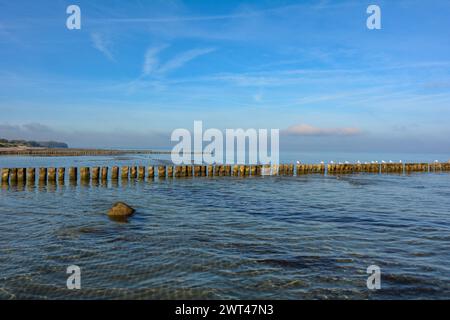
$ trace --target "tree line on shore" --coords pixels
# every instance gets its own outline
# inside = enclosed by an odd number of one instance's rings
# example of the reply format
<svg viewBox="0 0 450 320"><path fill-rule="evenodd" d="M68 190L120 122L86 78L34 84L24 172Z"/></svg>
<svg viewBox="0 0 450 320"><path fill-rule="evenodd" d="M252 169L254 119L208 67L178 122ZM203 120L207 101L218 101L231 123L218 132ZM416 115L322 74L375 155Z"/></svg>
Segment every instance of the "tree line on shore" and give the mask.
<svg viewBox="0 0 450 320"><path fill-rule="evenodd" d="M63 142L49 141L38 141L16 140L9 140L0 138L0 148L17 147L32 147L53 148L68 148L67 144Z"/></svg>

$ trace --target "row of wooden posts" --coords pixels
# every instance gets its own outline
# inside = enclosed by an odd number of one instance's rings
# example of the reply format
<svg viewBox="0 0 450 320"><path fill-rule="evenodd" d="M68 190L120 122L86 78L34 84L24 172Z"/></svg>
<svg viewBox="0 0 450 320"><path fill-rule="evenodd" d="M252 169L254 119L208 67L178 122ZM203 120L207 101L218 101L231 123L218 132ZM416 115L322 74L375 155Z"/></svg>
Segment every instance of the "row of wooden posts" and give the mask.
<svg viewBox="0 0 450 320"><path fill-rule="evenodd" d="M153 166L130 166L96 167L70 167L68 171L68 180L74 182L79 181L99 181L136 179L141 180L158 178L162 179L167 178L218 176L250 176L273 175L297 176L307 174L339 174L362 173L386 173L431 172L450 171L450 163L408 163L404 164L398 163L387 163L385 164L328 164L326 168L325 164L299 164L261 165L207 165ZM66 178L66 168L2 168L1 173L2 183L26 182L34 184L37 178L40 183L53 182L64 182Z"/></svg>

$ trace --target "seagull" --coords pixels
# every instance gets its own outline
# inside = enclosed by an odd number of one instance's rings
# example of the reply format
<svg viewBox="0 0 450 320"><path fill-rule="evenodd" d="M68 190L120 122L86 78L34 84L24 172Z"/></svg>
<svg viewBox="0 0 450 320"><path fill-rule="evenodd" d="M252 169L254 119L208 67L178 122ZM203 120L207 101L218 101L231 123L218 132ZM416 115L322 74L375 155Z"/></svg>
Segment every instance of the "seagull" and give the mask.
<svg viewBox="0 0 450 320"><path fill-rule="evenodd" d="M437 163L440 161L436 160L433 162Z"/></svg>
<svg viewBox="0 0 450 320"><path fill-rule="evenodd" d="M349 162L347 161L343 162L346 164L349 164Z"/></svg>
<svg viewBox="0 0 450 320"><path fill-rule="evenodd" d="M364 164L368 164L367 160L365 163L364 161Z"/></svg>
<svg viewBox="0 0 450 320"><path fill-rule="evenodd" d="M295 162L298 164L300 164L300 161Z"/></svg>
<svg viewBox="0 0 450 320"><path fill-rule="evenodd" d="M393 163L393 161L391 160L389 160L389 163Z"/></svg>
<svg viewBox="0 0 450 320"><path fill-rule="evenodd" d="M334 164L334 161L330 161L330 164Z"/></svg>
<svg viewBox="0 0 450 320"><path fill-rule="evenodd" d="M324 164L324 161L319 162L322 164Z"/></svg>
<svg viewBox="0 0 450 320"><path fill-rule="evenodd" d="M358 160L357 159L357 164L361 164L362 163Z"/></svg>
<svg viewBox="0 0 450 320"><path fill-rule="evenodd" d="M375 161L376 164L378 164L378 161Z"/></svg>
<svg viewBox="0 0 450 320"><path fill-rule="evenodd" d="M370 162L373 164L376 162L372 161Z"/></svg>
<svg viewBox="0 0 450 320"><path fill-rule="evenodd" d="M383 164L386 163L384 160L381 161Z"/></svg>
<svg viewBox="0 0 450 320"><path fill-rule="evenodd" d="M399 160L399 163L402 163L402 160Z"/></svg>

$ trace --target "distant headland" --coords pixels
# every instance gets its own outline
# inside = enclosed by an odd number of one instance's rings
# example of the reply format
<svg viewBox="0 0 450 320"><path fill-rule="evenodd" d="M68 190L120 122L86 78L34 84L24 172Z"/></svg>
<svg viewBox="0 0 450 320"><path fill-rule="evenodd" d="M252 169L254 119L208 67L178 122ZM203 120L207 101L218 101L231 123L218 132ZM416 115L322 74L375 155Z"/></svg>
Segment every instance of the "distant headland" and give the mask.
<svg viewBox="0 0 450 320"><path fill-rule="evenodd" d="M56 148L65 148L63 149L69 148L67 144L63 142L49 141L38 141L16 140L9 140L0 138L0 148L47 148L51 149Z"/></svg>

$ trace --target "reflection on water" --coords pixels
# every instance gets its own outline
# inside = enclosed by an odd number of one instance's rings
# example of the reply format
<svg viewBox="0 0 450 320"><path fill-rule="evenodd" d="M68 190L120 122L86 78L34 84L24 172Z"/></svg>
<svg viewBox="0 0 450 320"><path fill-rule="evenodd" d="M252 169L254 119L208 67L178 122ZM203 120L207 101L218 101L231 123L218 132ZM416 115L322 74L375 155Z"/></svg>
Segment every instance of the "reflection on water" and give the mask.
<svg viewBox="0 0 450 320"><path fill-rule="evenodd" d="M22 186L2 184L0 202L0 298L131 298L135 299L168 298L178 299L203 298L273 298L277 299L332 298L450 298L449 278L450 244L450 174L420 174L406 176L361 174L338 177L316 175L297 177L246 177L193 178L107 183ZM125 201L138 211L126 222L109 220L106 213L115 201ZM382 290L375 292L366 289L366 268L374 263L382 269ZM82 290L66 290L66 267L73 264L80 266L82 271Z"/></svg>

